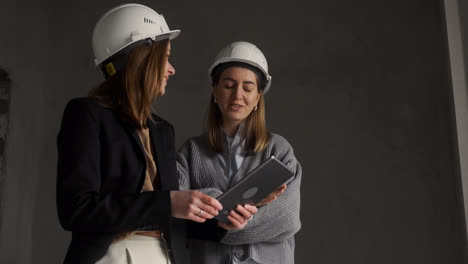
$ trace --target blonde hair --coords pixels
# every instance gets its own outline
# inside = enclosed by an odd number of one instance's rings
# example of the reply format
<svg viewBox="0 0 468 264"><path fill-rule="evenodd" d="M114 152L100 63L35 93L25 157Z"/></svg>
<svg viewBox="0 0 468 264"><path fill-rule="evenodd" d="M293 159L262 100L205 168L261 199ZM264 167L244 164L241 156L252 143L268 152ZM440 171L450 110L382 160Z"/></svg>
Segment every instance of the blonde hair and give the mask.
<svg viewBox="0 0 468 264"><path fill-rule="evenodd" d="M126 66L122 73L118 73L97 87L91 90L88 95L92 97L100 98L105 106L117 109L125 115L136 128L143 128L147 127L147 119L152 120L151 116L152 102L156 99L162 84L167 58L167 51L170 40L166 39L157 42L153 42L151 45L143 44L134 48L129 54Z"/></svg>
<svg viewBox="0 0 468 264"><path fill-rule="evenodd" d="M258 153L264 150L268 145L270 138L270 136L266 128L265 115L265 107L263 93L261 93L257 106L257 110L253 110L249 115L244 122L244 128L241 136L245 139L245 150L248 152ZM209 105L208 116L206 123L206 129L208 136L210 146L217 152L220 153L223 151L223 142L222 113L214 100L214 96L212 95ZM258 77L257 82L258 84Z"/></svg>

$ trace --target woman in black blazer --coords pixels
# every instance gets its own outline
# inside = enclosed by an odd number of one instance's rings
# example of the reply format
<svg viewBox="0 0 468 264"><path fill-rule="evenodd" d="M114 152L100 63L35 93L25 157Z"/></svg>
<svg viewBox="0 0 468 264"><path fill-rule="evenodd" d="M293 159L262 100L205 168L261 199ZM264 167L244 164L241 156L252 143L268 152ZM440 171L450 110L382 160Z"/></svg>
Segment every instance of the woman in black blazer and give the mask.
<svg viewBox="0 0 468 264"><path fill-rule="evenodd" d="M176 37L181 31L169 29L163 17L148 7L135 4L127 4L111 9L97 22L93 35L93 47L96 63L103 71L107 80L98 87L92 90L89 97L74 99L67 104L58 136L57 205L60 222L64 229L72 231L72 239L64 263L147 263L187 263L186 246L185 219L201 223L213 218L221 208L218 201L197 191L178 191L174 139L174 130L171 124L151 112L151 105L158 96L164 95L167 81L176 71L168 61L170 50L170 40ZM219 240L226 231L217 227L215 221L209 221L213 223L196 234L210 240Z"/></svg>

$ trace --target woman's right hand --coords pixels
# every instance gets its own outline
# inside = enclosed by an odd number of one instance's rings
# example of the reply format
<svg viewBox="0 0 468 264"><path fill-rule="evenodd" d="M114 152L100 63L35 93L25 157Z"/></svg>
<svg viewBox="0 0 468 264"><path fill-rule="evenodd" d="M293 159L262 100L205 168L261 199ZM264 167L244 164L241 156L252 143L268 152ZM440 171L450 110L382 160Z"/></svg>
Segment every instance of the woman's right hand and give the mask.
<svg viewBox="0 0 468 264"><path fill-rule="evenodd" d="M206 221L207 219L211 219L218 215L218 211L222 210L222 206L219 201L212 197L195 190L186 190L182 191L170 191L171 205L172 217L186 219L201 223Z"/></svg>

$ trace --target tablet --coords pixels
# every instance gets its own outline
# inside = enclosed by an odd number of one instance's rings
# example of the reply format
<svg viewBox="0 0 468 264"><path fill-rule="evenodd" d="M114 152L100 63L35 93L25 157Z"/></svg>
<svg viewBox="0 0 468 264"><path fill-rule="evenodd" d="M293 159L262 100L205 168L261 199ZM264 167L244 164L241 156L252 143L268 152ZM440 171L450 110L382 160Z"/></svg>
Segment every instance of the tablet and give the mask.
<svg viewBox="0 0 468 264"><path fill-rule="evenodd" d="M272 156L256 168L250 173L232 187L217 198L224 208L215 218L226 223L230 223L230 221L226 218L230 211L235 208L238 204L242 205L247 204L255 205L256 204L265 198L295 174L285 165L273 156Z"/></svg>

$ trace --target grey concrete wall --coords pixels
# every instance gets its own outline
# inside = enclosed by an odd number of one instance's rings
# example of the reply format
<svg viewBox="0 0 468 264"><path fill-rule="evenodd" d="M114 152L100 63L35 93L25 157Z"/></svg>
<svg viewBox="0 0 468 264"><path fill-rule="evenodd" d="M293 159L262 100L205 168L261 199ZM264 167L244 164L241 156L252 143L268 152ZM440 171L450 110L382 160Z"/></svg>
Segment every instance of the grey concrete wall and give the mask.
<svg viewBox="0 0 468 264"><path fill-rule="evenodd" d="M267 121L269 129L286 137L292 144L304 170L301 218L304 226L297 236L296 263L463 263L466 249L462 198L454 191L460 187L456 178L450 115L450 91L444 27L440 1L410 0L377 1L373 0L282 1L142 1L164 14L171 28L180 28L184 32L173 43L172 62L178 73L169 83L166 95L157 104L157 111L175 125L178 146L188 137L199 133L210 93L206 72L217 50L229 42L237 40L251 41L261 48L269 60L273 82L271 91L266 95ZM0 65L10 73L12 81L9 136L6 149L7 159L7 174L2 201L5 205L1 230L0 263L58 263L63 257L71 236L60 228L55 209L56 136L64 106L70 98L83 95L102 79L93 66L90 39L92 29L100 14L121 1L51 1L47 3L19 0L2 2L0 10L0 32L7 32L0 40Z"/></svg>
<svg viewBox="0 0 468 264"><path fill-rule="evenodd" d="M462 41L463 49L465 52L463 53L463 57L465 61L465 65L467 65L468 63L468 52L466 52L468 49L468 2L460 0L458 0L460 19L461 29ZM468 67L464 66L465 72L465 74L468 75Z"/></svg>
<svg viewBox="0 0 468 264"><path fill-rule="evenodd" d="M449 52L451 77L453 98L453 119L455 136L458 147L455 150L455 156L458 161L459 165L458 169L456 173L460 175L461 183L461 190L464 195L464 204L465 212L468 212L468 102L467 77L468 69L466 69L468 55L466 54L468 50L468 17L465 15L468 10L468 6L466 2L455 0L445 0L445 10L447 25L447 36ZM468 226L468 218L465 217L465 226Z"/></svg>
<svg viewBox="0 0 468 264"><path fill-rule="evenodd" d="M461 27L461 31L463 51L464 66L465 80L465 91L464 89L465 96L459 95L460 99L465 99L458 104L465 109L465 113L468 113L468 86L466 82L468 78L468 67L465 65L468 65L468 2L464 1L458 1L459 5L459 10ZM459 160L463 169L463 179L465 208L465 212L468 212L468 114L464 115L463 114L464 122L463 128L459 129L458 134L464 137L464 145L458 147L462 148L465 154L463 158ZM467 228L468 226L468 218L466 218Z"/></svg>
<svg viewBox="0 0 468 264"><path fill-rule="evenodd" d="M47 5L34 1L1 1L0 6L0 31L6 33L1 37L0 46L0 67L9 73L11 81L11 93L10 118L5 152L6 160L6 174L2 194L2 217L0 231L0 263L32 263L33 237L39 231L32 228L38 216L37 210L42 211L53 220L53 203L38 209L36 200L44 199L43 191L38 190L37 180L46 180L53 185L53 164L47 164L50 168L51 179L40 175L41 157L55 154L42 152L41 144L46 143L43 137L44 127L57 122L43 117L44 103L43 91L47 90L48 85L46 81L49 77L48 70L49 47L48 24L46 11ZM55 237L60 233L58 228L52 229L43 228L42 237ZM57 262L57 257L55 257L53 262Z"/></svg>
<svg viewBox="0 0 468 264"><path fill-rule="evenodd" d="M9 78L8 73L0 68L0 197L3 197L4 184L6 176L6 172L5 165L6 164L5 157L5 143L7 139L8 124L9 118L10 92L11 81ZM0 226L2 226L1 221L4 218L2 217L3 207L2 201L0 198Z"/></svg>

